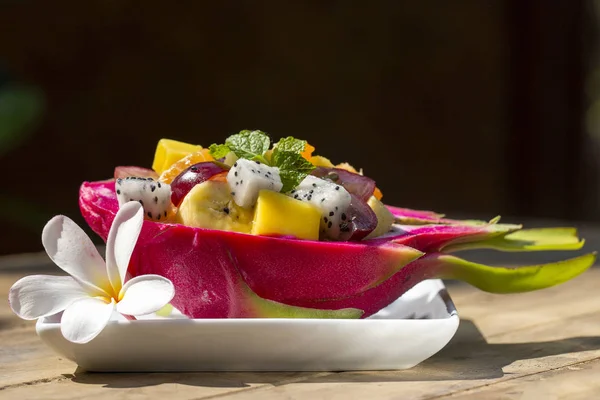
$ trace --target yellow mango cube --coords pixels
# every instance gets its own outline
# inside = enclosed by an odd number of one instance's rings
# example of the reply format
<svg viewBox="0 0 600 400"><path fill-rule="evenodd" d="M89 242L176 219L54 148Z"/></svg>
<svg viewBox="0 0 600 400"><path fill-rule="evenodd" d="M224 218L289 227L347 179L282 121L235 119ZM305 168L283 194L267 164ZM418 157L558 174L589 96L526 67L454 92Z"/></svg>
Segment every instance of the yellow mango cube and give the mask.
<svg viewBox="0 0 600 400"><path fill-rule="evenodd" d="M162 139L158 142L152 167L152 169L160 175L164 171L176 162L190 154L201 150L203 146L189 144L184 142L177 141L169 139Z"/></svg>
<svg viewBox="0 0 600 400"><path fill-rule="evenodd" d="M260 190L258 198L253 223L252 234L259 235L288 235L307 240L318 240L321 214L320 210L315 206L309 203L294 199L281 193L267 190Z"/></svg>

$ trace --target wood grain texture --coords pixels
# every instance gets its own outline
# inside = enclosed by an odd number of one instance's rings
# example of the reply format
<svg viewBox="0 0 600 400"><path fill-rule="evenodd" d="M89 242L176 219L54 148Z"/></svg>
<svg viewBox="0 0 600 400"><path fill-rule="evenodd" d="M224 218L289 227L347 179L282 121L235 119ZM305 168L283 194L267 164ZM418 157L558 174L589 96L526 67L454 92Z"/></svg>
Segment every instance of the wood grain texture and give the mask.
<svg viewBox="0 0 600 400"><path fill-rule="evenodd" d="M36 337L33 323L20 320L11 313L6 302L0 303L0 399L80 399L140 399L167 396L174 399L244 398L277 399L342 399L353 398L398 399L481 398L492 399L563 398L586 399L600 396L600 321L600 297L596 291L600 281L600 270L595 269L568 283L540 292L503 296L483 293L463 284L451 284L449 290L461 314L461 325L456 336L444 350L415 368L405 371L324 373L232 373L136 374L91 374L78 371L74 363L59 358ZM0 295L5 299L9 286L19 278L20 274L2 274L0 278Z"/></svg>

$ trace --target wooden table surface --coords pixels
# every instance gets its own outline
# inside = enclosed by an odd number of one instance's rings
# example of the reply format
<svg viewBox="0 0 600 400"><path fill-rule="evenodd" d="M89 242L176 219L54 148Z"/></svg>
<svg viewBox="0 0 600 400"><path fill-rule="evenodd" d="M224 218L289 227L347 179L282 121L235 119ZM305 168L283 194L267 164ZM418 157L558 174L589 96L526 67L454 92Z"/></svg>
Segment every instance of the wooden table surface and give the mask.
<svg viewBox="0 0 600 400"><path fill-rule="evenodd" d="M86 373L77 369L75 364L56 355L37 338L34 329L34 322L22 321L11 313L6 300L0 301L0 399L139 399L164 397L171 399L355 399L539 399L600 399L600 269L596 268L564 285L538 292L505 296L486 294L462 284L453 284L448 288L461 316L461 324L456 336L444 350L413 369L404 371L325 373L184 373L120 374ZM24 274L5 272L0 274L0 298L6 299L8 288Z"/></svg>

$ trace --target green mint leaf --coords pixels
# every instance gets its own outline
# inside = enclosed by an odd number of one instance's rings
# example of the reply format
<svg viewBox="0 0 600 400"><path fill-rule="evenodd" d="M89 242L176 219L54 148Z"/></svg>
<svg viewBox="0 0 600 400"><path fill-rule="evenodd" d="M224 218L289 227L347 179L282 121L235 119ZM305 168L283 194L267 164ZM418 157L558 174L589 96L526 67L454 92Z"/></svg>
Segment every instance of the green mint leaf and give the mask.
<svg viewBox="0 0 600 400"><path fill-rule="evenodd" d="M224 157L232 150L226 145L221 145L213 144L209 146L210 153L215 159L219 159Z"/></svg>
<svg viewBox="0 0 600 400"><path fill-rule="evenodd" d="M250 160L254 161L258 161L266 165L271 166L271 163L267 160L265 156L261 155L256 155Z"/></svg>
<svg viewBox="0 0 600 400"><path fill-rule="evenodd" d="M283 193L289 193L293 189L298 186L307 175L308 174L302 174L292 170L280 170L280 178L283 184L283 186L280 192Z"/></svg>
<svg viewBox="0 0 600 400"><path fill-rule="evenodd" d="M275 151L287 151L299 153L303 152L305 148L307 141L303 140L296 139L290 136L286 138L281 139L275 146Z"/></svg>
<svg viewBox="0 0 600 400"><path fill-rule="evenodd" d="M277 167L282 170L291 170L296 171L302 173L308 174L314 170L315 166L311 163L302 157L302 155L298 153L289 151L279 151L273 153L272 160L273 165Z"/></svg>
<svg viewBox="0 0 600 400"><path fill-rule="evenodd" d="M230 136L224 144L240 158L253 159L256 157L263 157L270 147L270 139L264 132L244 130L237 134Z"/></svg>
<svg viewBox="0 0 600 400"><path fill-rule="evenodd" d="M280 175L283 185L281 192L284 193L288 192L297 186L315 167L298 153L290 151L277 151L273 153L272 162L273 165L279 168Z"/></svg>

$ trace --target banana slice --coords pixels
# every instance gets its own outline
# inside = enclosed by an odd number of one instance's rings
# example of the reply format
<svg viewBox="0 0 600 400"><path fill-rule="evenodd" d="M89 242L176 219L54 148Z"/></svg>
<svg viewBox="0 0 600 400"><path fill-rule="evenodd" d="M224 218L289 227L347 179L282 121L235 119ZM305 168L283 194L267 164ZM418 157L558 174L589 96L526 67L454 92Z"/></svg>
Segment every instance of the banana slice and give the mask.
<svg viewBox="0 0 600 400"><path fill-rule="evenodd" d="M178 223L193 227L250 233L254 214L254 209L244 209L236 205L232 198L228 184L226 182L214 181L206 181L195 186L185 197L179 207L176 218Z"/></svg>
<svg viewBox="0 0 600 400"><path fill-rule="evenodd" d="M377 216L378 222L377 227L364 239L369 239L377 237L382 235L388 232L392 226L394 222L394 217L391 213L381 201L373 196L369 199L368 204L373 210Z"/></svg>

